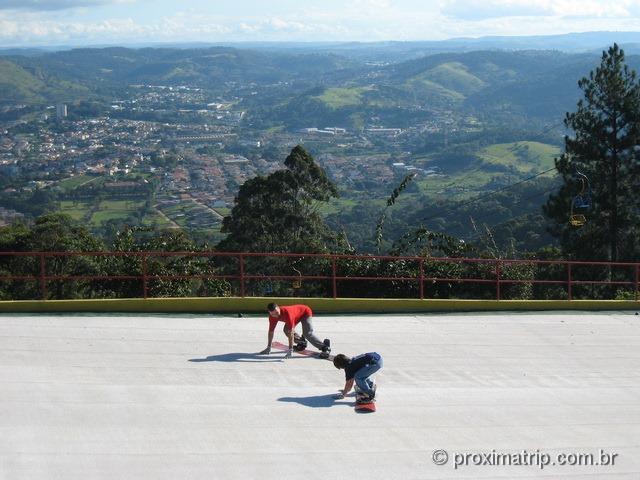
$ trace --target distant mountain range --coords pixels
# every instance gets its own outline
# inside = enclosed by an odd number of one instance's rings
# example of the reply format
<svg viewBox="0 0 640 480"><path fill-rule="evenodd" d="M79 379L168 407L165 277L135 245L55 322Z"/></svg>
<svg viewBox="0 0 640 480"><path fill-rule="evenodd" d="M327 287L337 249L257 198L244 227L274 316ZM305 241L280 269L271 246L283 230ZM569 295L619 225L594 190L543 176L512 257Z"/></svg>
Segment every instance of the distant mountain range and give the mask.
<svg viewBox="0 0 640 480"><path fill-rule="evenodd" d="M393 63L439 53L466 52L481 50L504 50L508 51L525 50L556 50L568 53L599 53L615 42L619 44L629 54L640 54L640 32L608 32L604 31L542 36L490 36L475 38L457 38L439 41L391 41L385 42L309 43L259 43L225 44L232 47L258 50L305 51L312 50L320 52L333 53L368 62L389 62Z"/></svg>
<svg viewBox="0 0 640 480"><path fill-rule="evenodd" d="M72 101L77 93L99 95L104 95L132 84L191 85L216 91L232 81L248 86L252 83L266 84L303 79L320 79L334 71L359 66L359 62L332 54L287 54L276 52L260 52L224 47L189 49L150 48L134 49L118 47L96 49L76 49L25 56L15 55L0 57L0 101L38 101L44 98L55 100L60 85L66 85L70 88L57 100Z"/></svg>
<svg viewBox="0 0 640 480"><path fill-rule="evenodd" d="M468 37L434 41L395 41L373 42L225 42L207 43L203 42L175 43L142 43L119 45L134 49L150 48L157 49L198 49L216 47L228 47L241 50L258 50L296 52L330 52L346 56L373 61L398 61L430 54L492 49L511 50L557 50L576 53L598 52L615 42L622 46L629 53L640 53L640 32L626 31L595 31L553 35L525 36L487 36L475 38ZM82 47L78 45L60 45L58 46L0 48L0 55L20 55L31 56L46 53L76 49ZM91 45L90 49L115 47L113 45Z"/></svg>
<svg viewBox="0 0 640 480"><path fill-rule="evenodd" d="M480 51L436 54L380 67L374 70L364 69L352 78L314 88L307 92L281 101L272 110L273 118L293 127L304 123L305 118L313 118L319 123L353 127L362 115L377 116L382 124L405 127L418 120L428 118L424 109L442 108L479 115L486 121L493 119L509 122L516 118L526 121L533 118L544 122L561 121L565 112L573 109L581 93L576 83L599 65L600 55L589 53L573 54L556 51L526 51ZM640 70L640 56L632 55L627 57L627 62L632 69Z"/></svg>
<svg viewBox="0 0 640 480"><path fill-rule="evenodd" d="M243 49L227 46L192 48L87 48L23 54L8 50L0 58L0 103L73 102L82 99L101 99L107 102L120 95L132 84L189 85L220 94L234 92L245 98L245 106L254 116L253 120L268 126L280 124L292 128L311 125L361 126L364 118L378 117L383 124L403 127L410 124L435 108L443 108L485 116L527 119L560 120L563 114L574 107L579 95L576 82L599 64L601 50L617 39L620 43L640 41L640 32L598 32L544 37L488 37L477 39L457 39L440 42L393 42L369 44L243 44ZM627 52L627 61L631 68L640 70L640 56ZM254 86L261 91L261 95L251 95Z"/></svg>

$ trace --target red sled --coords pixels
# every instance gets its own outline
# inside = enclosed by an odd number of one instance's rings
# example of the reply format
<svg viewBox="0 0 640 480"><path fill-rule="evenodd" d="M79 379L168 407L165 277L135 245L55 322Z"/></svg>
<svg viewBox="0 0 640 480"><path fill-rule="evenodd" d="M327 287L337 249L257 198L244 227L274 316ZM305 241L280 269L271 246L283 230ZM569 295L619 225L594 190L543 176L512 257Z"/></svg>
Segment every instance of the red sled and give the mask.
<svg viewBox="0 0 640 480"><path fill-rule="evenodd" d="M356 403L355 408L354 406L356 412L359 413L372 413L376 411L376 406L375 402L370 402L366 403L362 403L360 404Z"/></svg>
<svg viewBox="0 0 640 480"><path fill-rule="evenodd" d="M296 352L301 355L312 357L329 360L329 361L333 361L334 356L330 355L326 357L321 356L321 352L312 351L305 349L303 350L297 350ZM272 348L284 351L288 351L288 347L289 346L277 341L272 342Z"/></svg>

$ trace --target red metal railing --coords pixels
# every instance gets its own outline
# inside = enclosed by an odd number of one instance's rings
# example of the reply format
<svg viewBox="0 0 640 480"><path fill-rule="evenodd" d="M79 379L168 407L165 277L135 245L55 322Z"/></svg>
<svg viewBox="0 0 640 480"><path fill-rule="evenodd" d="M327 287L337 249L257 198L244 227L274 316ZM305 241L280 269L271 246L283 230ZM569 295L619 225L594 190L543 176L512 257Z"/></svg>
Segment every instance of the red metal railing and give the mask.
<svg viewBox="0 0 640 480"><path fill-rule="evenodd" d="M416 296L421 299L426 298L425 285L452 284L495 285L495 299L502 300L504 286L522 284L557 285L566 289L567 299L572 301L575 287L589 285L607 285L633 289L633 298L638 302L640 274L640 262L593 262L546 260L520 260L464 258L431 258L408 256L384 256L325 254L205 252L0 252L0 269L6 271L8 265L2 264L9 258L27 257L37 259L37 274L0 275L0 283L13 281L38 282L41 299L48 299L48 283L54 281L140 281L142 288L142 297L148 298L150 282L184 280L224 280L238 283L237 293L242 297L247 296L247 282L255 281L308 282L328 282L327 296L338 298L340 285L345 282L400 282L415 285ZM122 257L140 260L139 273L94 275L66 273L53 274L48 272L52 260L72 257ZM234 260L237 266L235 274L231 262L213 273L183 274L156 274L148 272L150 259L174 258L172 257L220 259ZM247 259L279 259L327 261L325 272L320 274L297 274L253 273L247 269ZM360 275L355 268L350 272L341 274L338 268L349 262L377 262L379 266L383 264L392 265L399 262L408 267L400 275ZM545 266L564 270L563 278L522 278L511 278L509 268L517 265L527 265L538 269ZM485 267L485 273L492 272L491 278L466 276L435 276L432 271L443 265L448 266ZM576 278L576 268L597 270L583 273ZM607 273L604 280L602 272L603 267Z"/></svg>

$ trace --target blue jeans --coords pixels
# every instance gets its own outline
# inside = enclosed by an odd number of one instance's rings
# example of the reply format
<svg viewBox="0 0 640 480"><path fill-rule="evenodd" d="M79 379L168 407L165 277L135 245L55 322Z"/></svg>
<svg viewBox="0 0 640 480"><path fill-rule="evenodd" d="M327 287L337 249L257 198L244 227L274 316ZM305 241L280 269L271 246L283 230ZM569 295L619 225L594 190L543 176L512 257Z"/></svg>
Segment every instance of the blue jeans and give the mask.
<svg viewBox="0 0 640 480"><path fill-rule="evenodd" d="M382 357L378 354L376 354L377 358L371 363L366 365L360 369L355 373L354 378L355 382L360 390L371 397L374 393L373 389L374 383L369 377L379 370L383 366L383 362Z"/></svg>

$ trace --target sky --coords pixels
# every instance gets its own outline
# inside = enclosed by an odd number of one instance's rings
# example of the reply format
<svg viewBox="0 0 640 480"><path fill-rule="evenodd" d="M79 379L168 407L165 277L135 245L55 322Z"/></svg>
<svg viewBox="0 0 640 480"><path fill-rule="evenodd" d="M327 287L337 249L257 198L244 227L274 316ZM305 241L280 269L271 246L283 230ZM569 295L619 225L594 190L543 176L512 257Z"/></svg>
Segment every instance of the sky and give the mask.
<svg viewBox="0 0 640 480"><path fill-rule="evenodd" d="M0 47L171 43L285 41L305 42L328 41L384 41L441 40L450 38L501 35L546 35L592 31L640 31L640 0L354 0L348 1L320 0L0 0Z"/></svg>

